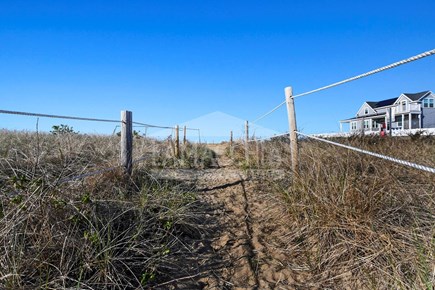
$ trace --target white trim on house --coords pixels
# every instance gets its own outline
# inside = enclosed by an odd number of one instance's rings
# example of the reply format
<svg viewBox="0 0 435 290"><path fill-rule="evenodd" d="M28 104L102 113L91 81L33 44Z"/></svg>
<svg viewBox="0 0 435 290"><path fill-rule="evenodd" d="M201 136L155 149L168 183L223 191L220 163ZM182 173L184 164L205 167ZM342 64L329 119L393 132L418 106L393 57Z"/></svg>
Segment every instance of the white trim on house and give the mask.
<svg viewBox="0 0 435 290"><path fill-rule="evenodd" d="M367 102L364 102L364 103L357 112L356 116L363 116L373 114L377 113L376 112ZM365 113L365 109L368 109L368 114Z"/></svg>
<svg viewBox="0 0 435 290"><path fill-rule="evenodd" d="M397 99L394 103L393 105L397 105L398 103L402 101L403 98L406 98L406 101L411 102L413 102L411 99L404 94L402 93Z"/></svg>

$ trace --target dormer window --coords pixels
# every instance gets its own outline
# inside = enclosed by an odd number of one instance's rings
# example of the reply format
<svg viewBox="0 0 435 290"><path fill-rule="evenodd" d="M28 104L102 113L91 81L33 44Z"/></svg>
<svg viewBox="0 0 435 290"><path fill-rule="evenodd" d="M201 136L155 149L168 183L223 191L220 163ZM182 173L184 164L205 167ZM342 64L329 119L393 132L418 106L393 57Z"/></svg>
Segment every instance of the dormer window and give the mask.
<svg viewBox="0 0 435 290"><path fill-rule="evenodd" d="M364 110L364 114L367 115L369 112L368 108L365 108Z"/></svg>
<svg viewBox="0 0 435 290"><path fill-rule="evenodd" d="M423 100L423 107L426 108L434 108L434 101L435 99L433 98L427 98Z"/></svg>

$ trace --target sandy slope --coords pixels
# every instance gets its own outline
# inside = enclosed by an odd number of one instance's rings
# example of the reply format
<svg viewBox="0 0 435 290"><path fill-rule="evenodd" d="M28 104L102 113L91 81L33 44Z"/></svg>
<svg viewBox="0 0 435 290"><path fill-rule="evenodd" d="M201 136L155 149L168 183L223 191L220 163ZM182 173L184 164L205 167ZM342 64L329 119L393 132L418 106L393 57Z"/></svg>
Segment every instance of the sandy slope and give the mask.
<svg viewBox="0 0 435 290"><path fill-rule="evenodd" d="M164 177L194 182L199 193L201 202L207 206L208 211L204 212L204 220L213 228L207 235L203 236L196 251L198 260L202 260L202 265L207 265L177 280L170 284L162 285L164 289L300 289L299 284L296 280L303 280L300 269L291 270L290 260L290 253L286 253L286 237L288 230L285 225L285 209L281 207L269 190L261 185L265 178L269 179L283 176L282 172L257 171L251 172L243 171L232 166L231 160L224 155L224 145L208 145L217 153L216 168L204 170L166 170L159 173Z"/></svg>

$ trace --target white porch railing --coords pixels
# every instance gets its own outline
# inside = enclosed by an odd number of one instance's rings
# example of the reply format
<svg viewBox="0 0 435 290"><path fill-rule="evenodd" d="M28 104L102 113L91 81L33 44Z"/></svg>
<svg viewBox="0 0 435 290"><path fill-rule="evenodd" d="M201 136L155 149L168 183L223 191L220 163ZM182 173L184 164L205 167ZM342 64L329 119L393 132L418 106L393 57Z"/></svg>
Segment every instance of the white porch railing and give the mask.
<svg viewBox="0 0 435 290"><path fill-rule="evenodd" d="M421 105L417 103L408 103L404 106L401 104L399 104L396 108L396 113L402 113L417 112L421 111Z"/></svg>

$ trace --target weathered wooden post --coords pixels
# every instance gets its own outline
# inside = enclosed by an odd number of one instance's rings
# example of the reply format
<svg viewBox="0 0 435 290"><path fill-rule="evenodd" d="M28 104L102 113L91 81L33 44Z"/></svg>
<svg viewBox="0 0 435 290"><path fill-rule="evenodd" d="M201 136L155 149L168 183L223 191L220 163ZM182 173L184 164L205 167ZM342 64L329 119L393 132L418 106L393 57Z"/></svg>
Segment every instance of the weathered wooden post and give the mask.
<svg viewBox="0 0 435 290"><path fill-rule="evenodd" d="M247 163L248 165L249 163L249 122L247 121L245 121L245 159Z"/></svg>
<svg viewBox="0 0 435 290"><path fill-rule="evenodd" d="M184 126L183 131L184 136L183 137L183 145L186 145L187 141L187 128L188 127Z"/></svg>
<svg viewBox="0 0 435 290"><path fill-rule="evenodd" d="M132 171L132 156L133 146L132 115L132 111L121 111L121 164L124 168L124 172L128 175L131 175Z"/></svg>
<svg viewBox="0 0 435 290"><path fill-rule="evenodd" d="M289 132L291 152L291 158L292 168L293 172L298 173L299 164L298 155L298 149L297 132L296 117L292 87L286 87L285 90L286 101L287 107L289 127Z"/></svg>
<svg viewBox="0 0 435 290"><path fill-rule="evenodd" d="M176 125L175 132L175 157L178 158L180 157L180 148L179 131L179 125Z"/></svg>
<svg viewBox="0 0 435 290"><path fill-rule="evenodd" d="M232 147L233 143L233 132L231 129L230 133L230 137L229 144L230 142L230 147Z"/></svg>
<svg viewBox="0 0 435 290"><path fill-rule="evenodd" d="M249 140L249 122L247 121L245 121L245 141L246 145L248 144Z"/></svg>

